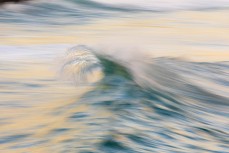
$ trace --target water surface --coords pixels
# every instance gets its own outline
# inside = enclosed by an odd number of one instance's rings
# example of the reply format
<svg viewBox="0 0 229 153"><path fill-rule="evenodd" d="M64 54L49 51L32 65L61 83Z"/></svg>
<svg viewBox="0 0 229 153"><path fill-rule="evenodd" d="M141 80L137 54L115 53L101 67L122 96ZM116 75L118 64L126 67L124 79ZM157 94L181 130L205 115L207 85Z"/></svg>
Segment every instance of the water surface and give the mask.
<svg viewBox="0 0 229 153"><path fill-rule="evenodd" d="M229 50L229 4L227 0L176 1L172 3L167 0L160 1L154 0L113 1L96 0L92 1L86 0L60 0L56 1L35 1L19 4L6 4L0 10L0 110L0 152L8 153L48 153L53 152L102 153L138 153L167 152L171 153L198 152L224 153L228 152L229 116Z"/></svg>

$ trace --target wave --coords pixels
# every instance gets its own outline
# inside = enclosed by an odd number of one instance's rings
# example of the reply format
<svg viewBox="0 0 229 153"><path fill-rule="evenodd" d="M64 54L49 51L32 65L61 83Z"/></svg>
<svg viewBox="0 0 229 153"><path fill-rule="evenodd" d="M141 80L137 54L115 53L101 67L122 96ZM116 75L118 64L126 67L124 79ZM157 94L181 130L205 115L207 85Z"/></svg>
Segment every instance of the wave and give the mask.
<svg viewBox="0 0 229 153"><path fill-rule="evenodd" d="M77 10L78 9L92 9L91 11L99 10L114 11L169 11L184 10L188 10L209 9L218 9L222 8L224 9L229 7L229 3L228 0L173 0L172 2L169 0L108 0L110 1L104 0L69 0L65 1L59 0L54 2L50 2L40 1L40 2L50 6L54 8L62 7L66 7Z"/></svg>
<svg viewBox="0 0 229 153"><path fill-rule="evenodd" d="M157 12L182 11L183 10L197 10L220 9L229 9L229 0L176 0L171 2L170 0L136 0L132 1L128 0L121 1L121 0L114 1L96 0L63 0L49 1L39 0L37 1L31 1L23 3L17 4L7 4L1 7L0 12L1 22L7 22L20 24L21 23L31 23L29 22L40 24L53 24L57 25L64 24L73 24L71 23L84 24L88 22L88 21L92 19L121 16L124 11L126 15L127 14L132 15L133 12L139 12L137 13L146 12L150 13Z"/></svg>
<svg viewBox="0 0 229 153"><path fill-rule="evenodd" d="M109 55L102 53L99 49L95 49L81 45L71 48L67 53L64 64L61 71L65 73L66 69L70 72L86 77L95 77L90 73L93 71L100 71L104 75L92 84L93 88L82 96L73 107L78 107L86 105L90 106L88 111L90 115L83 118L84 123L91 123L89 129L81 137L87 140L86 146L90 146L98 152L135 152L142 148L155 152L157 148L162 148L169 152L175 152L177 147L185 148L187 152L197 152L204 149L202 144L195 143L195 147L189 146L190 142L194 142L200 140L220 142L214 145L225 144L228 142L226 137L228 133L227 124L225 121L228 115L229 100L228 93L229 80L228 74L229 62L211 63L198 63L185 61L177 59L165 58L140 59L132 60L124 60L120 54ZM109 116L105 118L94 119L95 114L102 112L108 112ZM203 137L197 133L203 132L208 135ZM180 130L184 135L177 133ZM75 121L79 122L76 115ZM78 70L82 70L82 73L78 73ZM183 137L188 141L184 142ZM102 128L104 132L99 132ZM170 147L166 147L169 142ZM78 87L83 84L77 84ZM92 133L94 137L90 137ZM77 73L75 71L77 66Z"/></svg>

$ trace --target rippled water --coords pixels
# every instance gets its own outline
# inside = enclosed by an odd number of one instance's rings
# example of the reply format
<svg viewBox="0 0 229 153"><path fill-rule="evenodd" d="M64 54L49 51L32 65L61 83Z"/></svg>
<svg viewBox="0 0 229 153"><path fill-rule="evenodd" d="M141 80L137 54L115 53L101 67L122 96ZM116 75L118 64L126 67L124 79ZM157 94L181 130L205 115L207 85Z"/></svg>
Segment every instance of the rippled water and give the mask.
<svg viewBox="0 0 229 153"><path fill-rule="evenodd" d="M0 8L0 105L0 152L7 153L48 153L53 152L102 153L146 153L157 152L182 153L187 152L192 153L198 152L226 153L229 149L229 95L229 19L228 12L229 2L225 0L202 0L182 1L176 0L172 3L167 0L121 0L114 1L96 0L61 0L46 2L41 0L20 4L6 4Z"/></svg>

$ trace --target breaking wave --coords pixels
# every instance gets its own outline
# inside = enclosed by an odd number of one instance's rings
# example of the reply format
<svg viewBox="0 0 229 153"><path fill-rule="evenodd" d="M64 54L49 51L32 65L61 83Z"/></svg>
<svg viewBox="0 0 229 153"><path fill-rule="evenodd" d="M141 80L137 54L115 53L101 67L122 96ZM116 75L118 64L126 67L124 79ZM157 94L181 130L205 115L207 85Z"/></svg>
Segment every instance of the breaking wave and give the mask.
<svg viewBox="0 0 229 153"><path fill-rule="evenodd" d="M226 136L229 132L225 121L228 116L228 90L224 90L229 86L228 73L229 63L225 62L215 63L201 63L184 61L176 59L162 58L158 58L143 60L148 62L141 63L134 61L124 61L119 58L102 54L85 46L76 46L67 53L67 58L71 60L63 65L63 71L66 69L75 73L75 67L77 67L77 74L81 70L81 76L88 76L93 71L99 71L103 73L103 77L97 80L92 90L82 96L80 101L73 107L78 107L81 105L90 105L91 112L99 113L100 109L109 111L113 116L101 120L95 120L88 131L82 137L88 141L86 145L88 151L92 150L110 152L143 152L143 150L155 152L158 148L162 148L166 152L194 152L202 150L214 151L202 144L206 143L210 143L222 151L226 147L228 140ZM84 117L84 123L89 122L92 116ZM103 128L103 133L100 132ZM194 143L198 140L198 143ZM95 144L93 142L97 140Z"/></svg>

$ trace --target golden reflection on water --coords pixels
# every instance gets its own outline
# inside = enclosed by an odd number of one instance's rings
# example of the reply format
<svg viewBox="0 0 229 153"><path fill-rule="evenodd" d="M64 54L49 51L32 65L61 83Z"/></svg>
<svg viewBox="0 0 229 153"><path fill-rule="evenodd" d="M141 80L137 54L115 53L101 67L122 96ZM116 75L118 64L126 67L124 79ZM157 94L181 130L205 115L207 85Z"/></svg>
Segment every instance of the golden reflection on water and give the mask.
<svg viewBox="0 0 229 153"><path fill-rule="evenodd" d="M57 79L56 72L46 65L51 63L39 63L28 61L28 63L20 61L1 61L1 66L6 69L0 71L1 78L0 93L1 105L0 109L2 122L1 120L0 134L1 138L14 135L29 134L28 138L18 141L13 141L9 143L1 144L0 150L6 153L10 152L11 153L31 152L48 153L52 151L56 152L59 142L66 141L75 138L76 133L83 133L85 129L84 125L79 123L72 123L67 120L70 115L77 112L82 112L88 109L86 105L82 105L79 107L66 107L75 103L79 96L89 89L88 87L77 88L73 85L64 83ZM52 132L61 128L70 130L61 134L52 134ZM16 146L17 149L8 149ZM38 145L44 140L44 144ZM61 115L57 113L59 109ZM102 114L104 117L106 114Z"/></svg>
<svg viewBox="0 0 229 153"><path fill-rule="evenodd" d="M215 61L228 60L229 54L228 50L229 32L228 24L229 24L228 10L221 10L217 11L194 11L196 12L191 11L157 14L150 16L133 19L123 18L109 20L109 19L94 22L93 24L73 26L48 27L44 26L37 27L33 27L34 31L39 30L44 32L32 33L25 30L30 28L23 25L11 26L2 25L0 31L1 35L0 40L2 44L15 45L49 44L83 44L101 46L120 46L129 44L141 49L149 53L155 57L162 56L167 56L187 58L188 59L202 61Z"/></svg>

